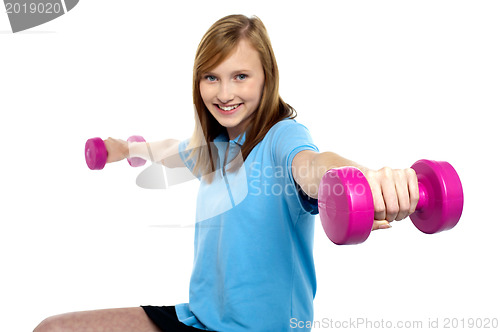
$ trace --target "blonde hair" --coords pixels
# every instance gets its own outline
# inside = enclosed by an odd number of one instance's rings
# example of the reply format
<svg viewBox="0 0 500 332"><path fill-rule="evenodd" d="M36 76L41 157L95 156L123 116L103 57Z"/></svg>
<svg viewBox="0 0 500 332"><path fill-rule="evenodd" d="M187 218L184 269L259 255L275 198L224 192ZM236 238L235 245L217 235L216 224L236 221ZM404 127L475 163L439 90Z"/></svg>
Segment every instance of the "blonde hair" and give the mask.
<svg viewBox="0 0 500 332"><path fill-rule="evenodd" d="M204 176L209 183L212 179L211 175L217 167L214 163L215 156L214 147L211 143L217 136L226 131L225 127L221 126L208 110L203 101L200 91L200 82L202 75L216 67L228 57L242 39L247 39L259 54L264 73L264 85L261 100L257 109L253 114L251 123L246 129L246 139L240 150L244 161L255 146L262 140L272 126L283 119L296 117L296 112L292 107L283 101L279 94L279 76L277 63L266 28L260 19L254 16L250 18L243 15L229 15L215 22L205 34L200 43L196 53L193 71L193 100L195 108L195 118L200 121L195 121L195 128L188 147L192 150L188 158L196 158L193 173Z"/></svg>

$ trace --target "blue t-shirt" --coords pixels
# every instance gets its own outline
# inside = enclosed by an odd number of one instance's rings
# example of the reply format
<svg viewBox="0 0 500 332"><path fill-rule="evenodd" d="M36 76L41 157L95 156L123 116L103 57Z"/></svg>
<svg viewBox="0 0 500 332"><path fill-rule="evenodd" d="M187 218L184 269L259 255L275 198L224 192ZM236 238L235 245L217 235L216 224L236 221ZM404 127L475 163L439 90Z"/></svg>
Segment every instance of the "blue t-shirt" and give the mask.
<svg viewBox="0 0 500 332"><path fill-rule="evenodd" d="M245 132L232 141L225 135L221 135L214 140L219 160L212 184L208 184L201 178L197 202L194 250L194 264L190 284L189 303L177 304L176 309L178 319L186 325L213 331L296 331L301 329L291 327L292 318L296 321L313 321L313 300L316 289L316 281L313 257L314 215L318 213L317 202L298 190L291 171L292 160L297 153L303 150L318 151L306 127L291 119L285 119L274 125L262 140L252 150L242 166L235 171L228 170L241 156L240 149L245 140ZM194 164L193 160L187 160L187 140L180 143L179 152L187 167L191 170Z"/></svg>

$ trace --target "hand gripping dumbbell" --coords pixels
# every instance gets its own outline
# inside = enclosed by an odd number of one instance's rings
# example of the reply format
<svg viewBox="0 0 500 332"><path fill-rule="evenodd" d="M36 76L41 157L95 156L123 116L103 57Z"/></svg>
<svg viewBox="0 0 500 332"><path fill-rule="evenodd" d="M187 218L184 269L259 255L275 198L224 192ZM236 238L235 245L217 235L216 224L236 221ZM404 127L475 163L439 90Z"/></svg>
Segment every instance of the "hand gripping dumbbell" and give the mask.
<svg viewBox="0 0 500 332"><path fill-rule="evenodd" d="M86 162L88 166L91 170L100 170L104 168L107 159L108 153L106 149L104 141L98 137L88 139L85 145L85 156ZM146 163L146 160L136 157L131 158L127 158L128 163L133 167L137 167L142 166ZM144 138L140 136L130 136L127 141L130 142L145 142Z"/></svg>
<svg viewBox="0 0 500 332"><path fill-rule="evenodd" d="M329 239L338 245L347 244L356 244L364 242L371 232L374 220L374 204L369 183L360 170L353 167L343 167L336 169L330 169L324 174L321 180L318 195L318 203L320 218L324 229ZM414 225L421 231L428 234L432 234L453 228L459 221L463 207L463 191L460 179L456 171L449 163L442 161L419 160L411 166L415 171L418 178L419 200L415 212L410 217Z"/></svg>

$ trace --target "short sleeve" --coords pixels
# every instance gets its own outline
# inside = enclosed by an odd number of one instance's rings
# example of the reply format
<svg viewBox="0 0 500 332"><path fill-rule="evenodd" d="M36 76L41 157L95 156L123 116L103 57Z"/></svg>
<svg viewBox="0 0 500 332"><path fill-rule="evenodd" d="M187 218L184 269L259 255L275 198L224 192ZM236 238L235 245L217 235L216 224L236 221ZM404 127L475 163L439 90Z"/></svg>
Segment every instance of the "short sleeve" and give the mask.
<svg viewBox="0 0 500 332"><path fill-rule="evenodd" d="M273 143L272 148L275 166L284 168L286 185L295 187L294 195L300 203L304 211L314 214L318 214L317 200L309 197L305 194L294 180L292 172L292 161L296 154L304 150L310 150L319 152L319 150L313 141L309 131L305 126L292 119L288 119L282 121L276 125L275 131L272 140Z"/></svg>

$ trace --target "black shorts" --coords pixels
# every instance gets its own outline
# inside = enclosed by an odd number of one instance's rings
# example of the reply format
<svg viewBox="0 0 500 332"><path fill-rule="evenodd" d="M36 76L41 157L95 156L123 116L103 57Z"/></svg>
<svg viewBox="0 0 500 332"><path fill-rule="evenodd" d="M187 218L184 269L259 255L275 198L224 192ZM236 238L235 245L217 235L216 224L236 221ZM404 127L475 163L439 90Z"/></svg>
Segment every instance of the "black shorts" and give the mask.
<svg viewBox="0 0 500 332"><path fill-rule="evenodd" d="M185 332L192 331L203 331L200 329L188 326L179 321L174 306L141 306L144 310L148 316L158 328L164 332L177 331Z"/></svg>

